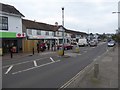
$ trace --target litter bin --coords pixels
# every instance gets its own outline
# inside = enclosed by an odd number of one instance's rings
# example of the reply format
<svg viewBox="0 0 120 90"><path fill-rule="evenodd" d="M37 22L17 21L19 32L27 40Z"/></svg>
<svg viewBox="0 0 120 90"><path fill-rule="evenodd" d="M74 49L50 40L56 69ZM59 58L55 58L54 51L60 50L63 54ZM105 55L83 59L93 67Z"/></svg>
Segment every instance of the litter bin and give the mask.
<svg viewBox="0 0 120 90"><path fill-rule="evenodd" d="M58 51L58 55L61 56L63 55L63 50L61 46Z"/></svg>
<svg viewBox="0 0 120 90"><path fill-rule="evenodd" d="M79 46L77 45L75 46L73 46L73 52L78 53L80 52Z"/></svg>
<svg viewBox="0 0 120 90"><path fill-rule="evenodd" d="M0 48L0 56L4 55L3 54L2 48Z"/></svg>

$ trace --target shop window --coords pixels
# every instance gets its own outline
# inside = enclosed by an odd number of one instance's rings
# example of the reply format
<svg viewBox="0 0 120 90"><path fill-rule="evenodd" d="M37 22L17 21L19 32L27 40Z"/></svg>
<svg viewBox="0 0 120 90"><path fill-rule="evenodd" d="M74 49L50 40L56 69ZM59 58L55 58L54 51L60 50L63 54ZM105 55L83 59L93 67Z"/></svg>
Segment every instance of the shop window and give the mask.
<svg viewBox="0 0 120 90"><path fill-rule="evenodd" d="M37 35L41 35L41 31L39 30L37 30Z"/></svg>
<svg viewBox="0 0 120 90"><path fill-rule="evenodd" d="M0 16L0 30L8 30L8 17Z"/></svg>

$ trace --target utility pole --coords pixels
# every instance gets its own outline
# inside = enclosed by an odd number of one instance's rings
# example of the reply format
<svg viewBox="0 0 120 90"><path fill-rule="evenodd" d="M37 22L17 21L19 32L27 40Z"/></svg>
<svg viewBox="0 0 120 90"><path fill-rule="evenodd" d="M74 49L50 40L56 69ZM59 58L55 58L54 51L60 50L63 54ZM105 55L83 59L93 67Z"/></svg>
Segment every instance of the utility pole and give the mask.
<svg viewBox="0 0 120 90"><path fill-rule="evenodd" d="M62 48L63 52L63 55L61 56L64 56L64 31L65 33L64 28L64 7L62 7L62 30L63 42Z"/></svg>

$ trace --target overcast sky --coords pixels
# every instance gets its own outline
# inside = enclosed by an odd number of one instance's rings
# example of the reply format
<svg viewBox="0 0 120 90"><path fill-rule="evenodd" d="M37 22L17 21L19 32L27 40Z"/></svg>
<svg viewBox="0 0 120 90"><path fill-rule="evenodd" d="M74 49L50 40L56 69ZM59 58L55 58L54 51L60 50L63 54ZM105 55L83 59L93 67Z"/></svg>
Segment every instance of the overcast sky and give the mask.
<svg viewBox="0 0 120 90"><path fill-rule="evenodd" d="M114 33L118 26L118 15L116 14L112 14L113 11L118 11L118 1L120 0L0 0L1 3L9 4L15 6L25 17L25 19L33 20L37 20L36 21L50 24L54 25L57 21L60 26L62 23L62 9L60 8L64 7L64 15L65 19L64 20L64 24L65 28L73 30L80 31L88 33L89 30L89 33Z"/></svg>

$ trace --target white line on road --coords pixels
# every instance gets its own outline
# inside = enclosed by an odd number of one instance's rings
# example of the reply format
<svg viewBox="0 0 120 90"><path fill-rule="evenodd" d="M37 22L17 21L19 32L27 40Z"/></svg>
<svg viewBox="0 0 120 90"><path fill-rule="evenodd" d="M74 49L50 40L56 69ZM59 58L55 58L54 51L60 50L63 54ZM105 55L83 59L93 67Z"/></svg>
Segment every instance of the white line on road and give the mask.
<svg viewBox="0 0 120 90"><path fill-rule="evenodd" d="M11 65L8 69L5 74L9 74L7 73L12 69L13 65Z"/></svg>
<svg viewBox="0 0 120 90"><path fill-rule="evenodd" d="M36 61L44 59L47 59L49 57L44 57L46 58L41 58L33 60L22 62L14 64L11 64L15 66L16 65L24 64L25 63L32 62L36 60ZM12 65L5 65L7 66L3 66L2 68L6 68Z"/></svg>
<svg viewBox="0 0 120 90"><path fill-rule="evenodd" d="M86 53L88 51L83 51Z"/></svg>
<svg viewBox="0 0 120 90"><path fill-rule="evenodd" d="M55 62L51 56L50 58L52 62Z"/></svg>
<svg viewBox="0 0 120 90"><path fill-rule="evenodd" d="M35 60L33 61L34 63L35 68L37 65L36 61Z"/></svg>
<svg viewBox="0 0 120 90"><path fill-rule="evenodd" d="M37 68L45 66L56 62L59 62L61 60L57 60L57 61L44 64L43 64L39 66L34 67L23 70L12 73L13 75L16 74L20 73L31 70Z"/></svg>

